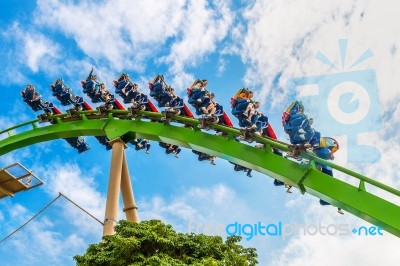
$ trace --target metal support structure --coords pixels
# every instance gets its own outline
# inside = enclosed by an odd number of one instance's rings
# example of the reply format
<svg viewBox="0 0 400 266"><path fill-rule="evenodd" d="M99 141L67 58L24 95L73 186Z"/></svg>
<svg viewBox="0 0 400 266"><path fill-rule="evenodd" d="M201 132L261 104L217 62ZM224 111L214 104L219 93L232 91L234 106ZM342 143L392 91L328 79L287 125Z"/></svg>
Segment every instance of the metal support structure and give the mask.
<svg viewBox="0 0 400 266"><path fill-rule="evenodd" d="M9 196L13 197L17 193L22 191L26 191L41 185L43 184L43 181L41 180L29 170L19 163L15 163L0 169L0 199Z"/></svg>
<svg viewBox="0 0 400 266"><path fill-rule="evenodd" d="M122 168L121 187L121 191L124 204L124 208L123 211L125 212L126 218L127 221L131 221L137 223L139 222L138 212L137 211L138 207L136 205L135 201L131 182L127 163L125 153L124 154L124 155L122 163Z"/></svg>
<svg viewBox="0 0 400 266"><path fill-rule="evenodd" d="M126 220L138 223L139 220L137 211L137 207L135 203L128 167L124 150L126 148L126 144L121 139L117 139L109 143L112 145L112 153L110 171L108 189L104 223L103 232L103 236L115 234L114 227L118 218L118 210L120 190L121 190L124 206L124 211L126 214Z"/></svg>
<svg viewBox="0 0 400 266"><path fill-rule="evenodd" d="M116 141L112 143L112 153L110 171L108 189L106 205L105 216L103 231L103 236L110 235L114 235L114 227L116 223L118 214L118 204L121 184L122 166L122 161L124 157L124 143L121 141Z"/></svg>

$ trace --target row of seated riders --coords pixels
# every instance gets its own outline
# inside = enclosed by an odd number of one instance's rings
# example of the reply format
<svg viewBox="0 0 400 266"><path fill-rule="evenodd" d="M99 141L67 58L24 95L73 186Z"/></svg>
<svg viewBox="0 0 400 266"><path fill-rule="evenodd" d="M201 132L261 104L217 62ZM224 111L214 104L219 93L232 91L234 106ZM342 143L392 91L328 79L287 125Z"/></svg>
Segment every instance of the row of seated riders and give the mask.
<svg viewBox="0 0 400 266"><path fill-rule="evenodd" d="M244 127L249 127L255 130L253 134L277 138L268 133L268 129L272 129L268 122L268 117L257 111L260 103L251 101L253 94L250 90L242 89L235 98L231 100L232 108L232 114L239 119L239 126ZM311 142L315 139L313 130L310 125L311 120L307 119L300 109L298 104L294 104L289 112L290 119L285 118L284 129L289 136L291 144L299 144L307 142ZM207 84L207 80L197 80L188 90L189 102L196 110L196 114L215 115L219 117L223 111L223 107L214 101L214 94L209 94L205 88ZM157 100L159 107L169 107L182 109L183 105L183 100L173 94L173 89L164 82L162 75L157 75L153 82L149 84L150 90L150 96ZM145 104L148 100L146 95L138 91L138 85L130 82L128 74L121 74L114 82L117 93L124 99L124 103L133 102L138 103L148 109ZM84 92L91 98L92 102L103 102L108 103L114 99L114 96L105 89L104 83L97 83L97 77L91 70L85 82L82 82ZM63 83L62 79L57 79L55 83L51 85L53 95L59 99L62 105L73 104L82 108L84 102L82 97L73 95L70 89ZM34 111L43 110L50 112L53 107L52 103L42 100L32 85L28 85L23 92L23 97L27 103L31 106ZM178 111L183 115L181 110ZM319 135L317 131L315 135Z"/></svg>
<svg viewBox="0 0 400 266"><path fill-rule="evenodd" d="M243 90L232 102L232 114L239 119L239 126L246 127L254 129L254 134L276 138L269 133L267 129L272 129L268 122L268 117L257 111L260 103L250 101L253 94L250 90ZM311 120L304 115L299 104L295 104L285 115L291 114L290 119L284 118L284 131L289 134L291 144L311 143L314 146L318 146L318 133L311 128ZM207 93L204 88L207 83L206 80L197 80L192 87L188 91L189 101L196 109L196 114L214 115L216 108L209 108L210 105L214 106L218 104L213 101L214 95L210 93L207 97ZM158 101L160 107L170 105L182 108L183 100L169 91L169 95L165 96L168 91L169 86L165 85L162 75L158 75L150 86L151 91L150 95ZM140 99L147 99L147 96L137 90L137 84L131 83L128 75L122 74L115 82L116 92L124 96L124 102L133 102L146 103ZM96 84L96 75L92 75L92 70L88 77L84 86L84 92L90 95L93 103L98 101L107 102L114 98L104 87L104 83ZM73 95L69 88L65 86L62 79L57 79L55 83L51 85L53 91L53 95L59 99L62 105L73 104L78 106L82 106L84 102L82 97ZM25 101L31 106L34 111L43 110L48 112L52 112L53 104L49 102L42 100L32 85L28 85L22 93ZM173 105L175 99L179 99L179 105ZM133 91L138 98L129 98L129 95L133 95ZM217 115L224 111L222 106L221 106ZM170 97L170 101L166 101L164 97ZM108 98L104 95L111 95Z"/></svg>
<svg viewBox="0 0 400 266"><path fill-rule="evenodd" d="M233 115L238 118L240 127L247 128L254 128L254 134L275 138L275 136L270 136L266 130L269 126L268 117L258 111L259 103L251 100L253 94L250 90L243 89L241 93L231 101ZM302 112L299 104L295 104L290 108L290 112L285 112L284 116L290 114L290 119L284 117L284 131L289 134L291 144L300 144L304 142L312 142L314 134L311 124L312 120L307 118ZM207 80L197 80L192 87L188 89L188 103L192 105L196 110L196 115L208 115L221 116L223 112L223 106L214 101L215 94L209 92L204 88L207 84ZM173 88L165 84L162 75L157 75L153 83L149 84L150 90L150 94L158 103L159 107L169 107L180 109L184 106L183 99L173 94ZM114 81L115 91L124 99L124 103L136 103L143 106L147 109L149 108L145 105L148 101L147 95L138 91L138 85L130 82L128 74L122 74L118 79ZM92 70L83 84L84 91L91 99L93 103L102 102L106 103L113 102L114 96L105 89L104 83L98 83L96 75L92 75ZM84 103L83 97L72 94L71 90L64 84L62 79L58 79L51 86L54 96L64 105L73 104L82 108ZM50 102L42 100L39 94L32 85L28 85L22 93L24 100L34 111L43 110L50 112L55 106ZM117 106L113 105L113 109ZM182 111L180 115L184 115Z"/></svg>
<svg viewBox="0 0 400 266"><path fill-rule="evenodd" d="M292 144L306 147L312 147L315 154L322 159L333 160L333 147L337 149L338 145L334 143L330 146L320 146L321 135L311 127L312 119L308 119L304 112L304 107L301 102L296 101L289 106L282 118L282 122L285 133L287 133ZM252 100L253 92L243 87L231 100L232 113L238 120L240 127L248 129L255 135L276 138L272 129L268 122L268 117L257 110L261 104ZM188 90L188 103L194 107L197 115L221 117L223 113L223 107L214 101L215 95L206 90L207 80L196 80ZM157 75L149 84L150 96L156 100L159 107L169 107L175 109L177 114L186 116L183 99L174 94L174 89L166 84L162 75ZM129 74L122 74L114 82L115 92L122 97L124 103L131 103L138 104L144 110L152 111L148 105L148 98L146 94L138 91L138 85L130 81ZM83 92L88 95L93 103L103 102L113 108L118 108L114 103L114 96L106 89L104 83L99 83L92 69L85 81L82 82ZM82 109L84 101L82 97L74 95L61 79L57 79L51 86L54 96L64 105L72 104ZM53 104L42 99L32 85L28 85L22 93L25 102L35 111L42 110L52 113ZM177 157L181 149L175 145L160 143L161 147L165 148L167 154L172 153ZM192 151L199 156L199 161L208 160L215 165L215 157L196 151ZM251 177L251 169L235 164L234 171L244 171ZM135 143L136 149L145 149L148 154L151 144ZM318 165L321 171L332 176L332 170L324 165ZM281 151L274 149L275 154L282 155ZM224 124L223 119L218 119L218 123ZM275 185L282 185L282 183L276 180Z"/></svg>
<svg viewBox="0 0 400 266"><path fill-rule="evenodd" d="M93 103L102 102L107 105L111 105L111 108L118 108L113 104L114 96L105 89L104 83L97 82L97 76L93 75L93 69L89 74L86 80L82 82L83 91L90 98ZM140 105L142 110L149 109L146 105L147 101L147 96L137 90L138 87L136 83L124 82L130 76L121 75L118 79L114 81L117 93L124 99L124 103L135 103ZM88 110L82 97L74 95L69 87L65 85L62 79L58 79L50 86L54 96L60 101L62 105L66 106L71 104L74 105L74 109L81 110ZM44 101L32 85L28 85L21 93L24 101L36 112L42 110L48 115L54 113L53 106L52 102ZM151 144L149 140L143 139L136 139L130 142L138 150L144 149L148 155ZM176 145L172 145L160 142L160 146L166 149L165 150L166 154L173 154L177 159L181 149ZM88 144L84 142L83 138L79 137L79 143L71 139L67 139L72 146L79 144L78 151L82 152L89 149ZM81 149L81 146L86 146L86 149ZM100 142L105 145L104 140ZM110 149L109 144L106 149Z"/></svg>
<svg viewBox="0 0 400 266"><path fill-rule="evenodd" d="M61 113L54 105L54 104L48 101L43 100L40 95L35 89L34 86L29 84L21 93L24 102L35 112L39 111L43 111L45 115L57 114ZM70 137L65 139L70 146L77 149L78 153L84 152L90 149L88 143L81 137Z"/></svg>
<svg viewBox="0 0 400 266"><path fill-rule="evenodd" d="M333 154L338 148L337 142L331 138L322 138L319 132L314 130L311 126L312 122L304 113L304 107L301 102L294 101L284 113L282 119L284 130L288 135L291 143L301 150L311 147L314 153L319 157L326 160L333 160ZM252 100L253 92L243 87L235 96L231 101L232 113L238 120L240 127L245 128L257 136L266 136L277 140L276 135L268 121L268 117L257 110L261 104ZM187 91L188 97L188 103L194 107L196 111L196 115L222 117L223 112L223 107L214 101L215 95L206 90L207 80L196 80ZM159 107L170 107L178 109L178 114L185 115L183 109L183 100L178 96L174 95L174 90L164 82L164 77L158 74L149 84L150 92L150 96L157 101ZM126 103L130 101L128 92L137 91L137 85L134 83L134 89L129 88L130 81L128 74L122 74L114 83L117 91L125 99L129 99ZM192 150L198 157L198 161L208 160L215 165L215 157L198 151ZM323 172L333 177L331 168L325 165L317 164L317 167ZM235 164L234 171L245 171L251 178L251 169ZM282 152L277 149L273 149L274 153L282 156ZM284 185L281 181L275 180L274 185ZM224 124L222 119L218 119L218 123ZM323 205L328 204L321 200L320 203ZM340 209L338 213L342 213Z"/></svg>

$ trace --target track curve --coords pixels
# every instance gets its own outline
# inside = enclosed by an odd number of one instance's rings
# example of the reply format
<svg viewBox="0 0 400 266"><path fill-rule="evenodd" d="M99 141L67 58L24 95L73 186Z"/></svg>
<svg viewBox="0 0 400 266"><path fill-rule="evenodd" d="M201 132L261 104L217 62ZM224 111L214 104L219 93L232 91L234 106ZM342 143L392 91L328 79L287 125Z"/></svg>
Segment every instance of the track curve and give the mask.
<svg viewBox="0 0 400 266"><path fill-rule="evenodd" d="M243 134L239 129L213 124L209 127L223 131L228 137L218 136L204 132L199 129L200 120L177 116L172 116L172 121L162 121L163 114L142 111L132 115L129 111L112 110L107 114L98 114L94 111L87 111L79 112L80 116L71 118L66 114L51 116L47 117L53 124L42 126L38 125L39 119L31 121L0 131L0 134L9 133L8 137L0 141L0 156L17 149L38 143L62 138L82 136L107 136L111 141L120 138L126 142L136 138L144 138L155 141L173 144L195 150L221 158L254 170L298 188L303 194L308 193L345 210L395 235L400 237L400 207L365 190L364 183L367 183L400 197L400 191L380 183L374 180L332 163L320 159L310 154L303 154L311 159L309 165L302 165L296 162L277 155L273 153L271 147L286 151L290 150L290 145L282 142L266 138L254 137L255 141L266 144L266 148L260 149L235 141L233 137ZM315 162L321 162L355 178L359 179L359 188L324 174L315 168ZM21 130L30 125L29 129L13 134L13 130ZM181 127L182 123L192 127Z"/></svg>

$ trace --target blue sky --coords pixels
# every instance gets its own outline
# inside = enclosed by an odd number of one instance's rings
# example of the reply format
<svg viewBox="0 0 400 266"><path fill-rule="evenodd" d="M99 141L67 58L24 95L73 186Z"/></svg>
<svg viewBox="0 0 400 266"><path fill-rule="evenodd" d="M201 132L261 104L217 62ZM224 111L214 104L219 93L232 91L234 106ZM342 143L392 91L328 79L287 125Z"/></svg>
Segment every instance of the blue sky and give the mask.
<svg viewBox="0 0 400 266"><path fill-rule="evenodd" d="M22 1L0 0L0 70L0 84L4 99L0 107L0 122L3 128L34 119L36 115L21 100L20 91L29 83L34 85L44 97L63 109L51 95L49 86L57 77L62 77L75 94L82 95L80 84L94 65L100 80L112 91L112 80L122 72L127 72L144 92L147 83L156 73L163 73L168 81L182 97L195 78L208 79L208 88L216 93L218 101L229 111L230 97L242 86L253 88L280 140L287 141L280 122L283 110L296 98L304 99L307 114L314 119L314 127L323 134L335 137L342 146L336 156L336 162L394 187L400 188L398 156L400 151L398 130L400 125L398 102L400 98L399 52L400 32L397 1L304 1L208 1L204 0L192 1L112 1ZM129 148L126 152L140 219L161 219L183 232L187 232L189 221L193 224L267 223L318 224L347 224L355 227L369 224L348 214L340 216L333 207L320 207L316 198L295 191L290 195L273 186L271 178L254 172L252 179L234 171L232 165L218 158L216 167L200 161L188 150L183 150L179 159L166 155L154 142L149 156ZM37 144L0 157L1 167L19 161L46 182L42 187L0 201L0 237L5 236L28 219L61 192L103 221L111 152L106 151L94 138L86 138L92 149L80 155L62 140ZM73 256L84 253L88 245L101 240L102 226L61 198L37 219L0 245L1 265L74 265ZM274 237L256 237L241 244L258 248L260 265L378 265L398 265L398 238L387 234L380 237L332 236L308 236L298 233L285 240ZM355 108L367 116L355 128L348 125L346 112ZM368 93L359 95L341 80L364 85ZM338 103L331 101L337 93L353 93L355 101L345 97ZM369 48L373 55L351 69L352 64ZM379 160L359 148L361 144L373 146ZM303 78L307 86L293 88L287 85L296 78ZM334 76L324 91L307 77L316 77L321 84ZM337 69L317 59L318 52L324 55ZM368 69L375 74L358 79L356 74ZM345 135L334 135L342 127L349 128ZM339 47L347 39L345 53ZM399 203L398 199L387 196L389 200ZM358 145L349 140L355 136ZM346 177L337 177L350 182Z"/></svg>

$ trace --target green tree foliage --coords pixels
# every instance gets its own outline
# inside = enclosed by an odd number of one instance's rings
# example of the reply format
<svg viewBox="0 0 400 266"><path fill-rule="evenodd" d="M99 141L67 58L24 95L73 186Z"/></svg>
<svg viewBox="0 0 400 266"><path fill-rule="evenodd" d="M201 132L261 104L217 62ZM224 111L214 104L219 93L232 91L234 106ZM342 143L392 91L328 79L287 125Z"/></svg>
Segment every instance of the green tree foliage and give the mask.
<svg viewBox="0 0 400 266"><path fill-rule="evenodd" d="M218 236L207 236L203 234L197 235L193 233L178 233L173 230L172 226L165 224L158 220L143 221L139 223L134 223L122 220L115 226L116 234L111 236L105 236L99 244L91 244L84 255L78 255L74 257L78 265L84 266L89 265L120 266L133 265L137 266L146 265L162 266L201 265L220 266L218 265L230 266L257 265L257 254L255 248L245 248L237 244L242 238L238 236L231 236L227 238L225 242Z"/></svg>

